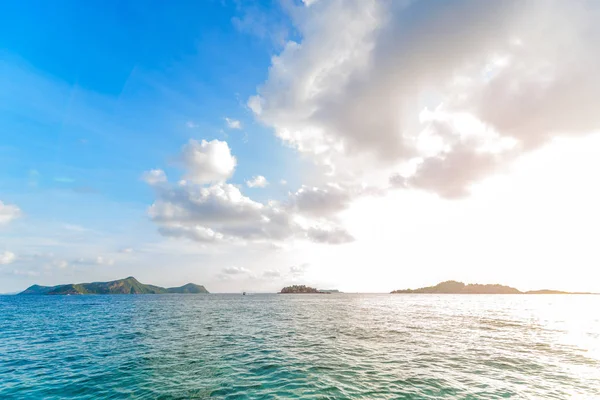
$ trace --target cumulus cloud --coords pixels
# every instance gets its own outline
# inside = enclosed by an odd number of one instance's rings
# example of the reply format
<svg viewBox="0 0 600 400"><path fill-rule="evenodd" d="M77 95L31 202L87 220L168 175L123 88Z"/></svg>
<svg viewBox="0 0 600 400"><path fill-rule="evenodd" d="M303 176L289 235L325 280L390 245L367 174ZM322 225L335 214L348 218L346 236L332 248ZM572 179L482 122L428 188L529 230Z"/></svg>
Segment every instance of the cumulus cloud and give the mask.
<svg viewBox="0 0 600 400"><path fill-rule="evenodd" d="M5 265L13 263L16 259L16 255L12 252L8 251L5 251L0 253L0 265Z"/></svg>
<svg viewBox="0 0 600 400"><path fill-rule="evenodd" d="M330 184L323 187L313 187L303 186L296 192L290 196L290 201L300 213L316 216L330 215L338 211L345 209L353 198L353 191L338 185Z"/></svg>
<svg viewBox="0 0 600 400"><path fill-rule="evenodd" d="M600 66L600 53L594 49L600 37L600 10L592 1L516 1L486 2L466 0L451 2L413 1L312 1L291 11L301 42L288 41L281 53L274 57L267 80L248 101L248 106L262 122L274 128L277 135L300 152L311 156L331 176L350 180L373 175L374 169L388 175L397 186L423 188L447 197L463 197L471 184L501 169L521 154L544 145L557 135L579 135L600 129L600 79L595 72ZM439 127L420 119L421 111L432 108L437 120L442 114L452 133L433 132ZM420 145L428 134L438 141L437 151L423 151ZM466 115L478 124L460 123ZM400 175L391 173L395 170L410 170Z"/></svg>
<svg viewBox="0 0 600 400"><path fill-rule="evenodd" d="M209 141L203 140L200 142L192 139L183 147L180 159L186 171L184 179L197 184L205 184L224 181L231 177L237 164L236 158L232 155L227 142L216 140Z"/></svg>
<svg viewBox="0 0 600 400"><path fill-rule="evenodd" d="M288 205L300 214L308 217L329 219L340 212L348 208L353 201L364 196L378 196L384 194L386 190L368 186L349 184L326 183L320 186L312 186L304 185L294 193L290 193L288 197Z"/></svg>
<svg viewBox="0 0 600 400"><path fill-rule="evenodd" d="M265 204L253 200L243 195L238 187L230 184L223 183L205 187L190 185L180 185L162 188L157 191L157 199L148 211L152 220L159 224L159 232L165 236L184 237L201 242L208 242L226 239L261 240L281 241L293 237L306 237L314 241L333 244L340 244L351 237L341 227L333 231L330 227L323 228L321 222L306 221L302 224L299 223L293 210L287 205L272 201Z"/></svg>
<svg viewBox="0 0 600 400"><path fill-rule="evenodd" d="M242 127L241 121L229 118L226 117L225 120L228 128L231 129L241 129Z"/></svg>
<svg viewBox="0 0 600 400"><path fill-rule="evenodd" d="M7 224L13 220L21 216L21 212L20 208L15 205L7 204L1 201L0 202L0 225Z"/></svg>
<svg viewBox="0 0 600 400"><path fill-rule="evenodd" d="M256 176L255 176L250 180L246 181L247 186L250 188L262 188L266 187L269 183L265 177L260 175Z"/></svg>
<svg viewBox="0 0 600 400"><path fill-rule="evenodd" d="M244 195L238 187L230 183L220 182L206 185L198 184L210 180L202 178L183 180L175 184L154 185L157 198L148 211L149 217L159 225L159 233L169 237L184 238L203 243L230 241L282 241L292 238L300 238L331 244L340 244L351 240L351 236L331 220L331 214L339 210L335 207L318 211L319 205L309 205L310 201L302 199L296 201L295 196L282 203L276 201L258 202ZM195 172L185 171L185 175L195 174L198 178L198 164L207 164L203 162L185 163ZM231 157L226 142L219 142L219 146L227 149L228 157ZM203 142L203 148L208 147L212 142ZM183 153L189 152L190 148L184 147ZM197 162L203 157L195 157ZM220 174L223 179L228 174Z"/></svg>
<svg viewBox="0 0 600 400"><path fill-rule="evenodd" d="M236 186L224 183L205 187L201 187L189 185L177 186L159 191L157 201L150 207L149 214L153 220L161 225L161 233L171 236L185 236L197 240L204 241L216 239L215 232L219 232L221 236L229 236L245 239L283 239L293 234L294 224L289 214L275 203L263 204L244 196Z"/></svg>
<svg viewBox="0 0 600 400"><path fill-rule="evenodd" d="M154 185L166 182L167 181L167 177L164 171L160 169L152 169L154 170L147 171L142 175L142 179L147 183L150 185Z"/></svg>

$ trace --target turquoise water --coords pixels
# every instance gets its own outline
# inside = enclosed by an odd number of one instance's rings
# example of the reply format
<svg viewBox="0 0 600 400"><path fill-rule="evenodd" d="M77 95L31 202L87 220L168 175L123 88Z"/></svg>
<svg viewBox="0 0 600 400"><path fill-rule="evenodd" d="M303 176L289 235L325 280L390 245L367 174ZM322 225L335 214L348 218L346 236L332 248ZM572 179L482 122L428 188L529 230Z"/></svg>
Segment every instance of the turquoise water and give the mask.
<svg viewBox="0 0 600 400"><path fill-rule="evenodd" d="M579 399L600 398L600 296L370 295L170 295L110 296L0 296L0 399L120 398L311 399L489 399L504 398L527 399Z"/></svg>

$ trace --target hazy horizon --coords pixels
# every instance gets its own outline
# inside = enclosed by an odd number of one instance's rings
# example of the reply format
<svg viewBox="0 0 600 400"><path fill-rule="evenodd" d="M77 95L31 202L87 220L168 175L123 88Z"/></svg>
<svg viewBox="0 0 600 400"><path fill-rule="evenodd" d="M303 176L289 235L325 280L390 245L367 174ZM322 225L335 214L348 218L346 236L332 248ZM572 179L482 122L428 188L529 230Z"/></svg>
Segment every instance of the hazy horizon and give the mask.
<svg viewBox="0 0 600 400"><path fill-rule="evenodd" d="M44 285L115 280L132 275L141 282L171 287L193 282L215 293L275 292L287 285L302 284L347 292L376 293L428 286L447 280L484 284L497 283L523 290L550 289L574 292L600 292L597 228L600 224L598 176L600 169L600 53L596 49L600 33L600 7L590 1L452 1L301 0L262 2L226 1L106 4L11 2L0 17L0 293L14 293L35 284Z"/></svg>
<svg viewBox="0 0 600 400"><path fill-rule="evenodd" d="M256 291L251 288L246 288L240 291L218 292L210 291L210 288L205 288L212 294L240 294L241 292L251 294L277 294L281 288L280 288L275 291ZM344 291L333 286L331 287L314 287L319 290L338 290L340 294L389 294L393 290L387 291L372 292L350 291ZM542 288L523 290L517 287L517 289L524 293L528 291L545 290L551 290L569 292L566 294L591 294L595 295L600 293L592 292L571 292L565 291L559 288ZM155 282L143 282L132 276L128 276L130 277L113 279L108 281L99 281L102 282L106 282L122 280L133 278L146 285L152 285L165 288L168 286ZM47 285L49 286L58 286L72 284L85 284L99 282L97 281L93 282L66 282L55 285ZM28 288L23 288L23 290L1 293L0 294L1 295L17 294ZM195 284L205 286L198 282L186 282L174 287L179 287L188 284ZM415 289L420 289L417 287L403 287L394 289L392 290ZM432 283L423 287L437 286L435 285L446 282L448 281ZM482 284L478 282L460 282L466 285L477 284ZM512 287L498 282L492 283L492 285L500 285L506 287ZM306 284L306 286L311 286L310 284ZM284 286L292 286L287 284Z"/></svg>

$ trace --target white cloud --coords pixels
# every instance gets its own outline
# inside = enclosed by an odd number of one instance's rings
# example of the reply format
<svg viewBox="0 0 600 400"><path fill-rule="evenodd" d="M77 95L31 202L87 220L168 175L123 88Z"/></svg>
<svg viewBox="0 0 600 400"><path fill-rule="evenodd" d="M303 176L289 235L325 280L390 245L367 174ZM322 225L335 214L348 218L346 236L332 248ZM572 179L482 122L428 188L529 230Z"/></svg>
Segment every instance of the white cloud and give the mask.
<svg viewBox="0 0 600 400"><path fill-rule="evenodd" d="M229 184L218 184L208 187L201 187L190 185L184 185L162 188L157 191L157 199L148 211L152 220L159 224L159 232L165 236L184 237L201 242L208 242L229 238L233 239L282 241L294 237L304 237L314 241L335 244L339 244L350 240L351 236L340 227L331 227L331 223L325 224L307 219L302 225L297 221L295 211L288 206L275 202L261 203L244 196L236 186Z"/></svg>
<svg viewBox="0 0 600 400"><path fill-rule="evenodd" d="M153 220L161 225L160 232L169 236L185 236L203 241L207 238L215 238L216 232L222 235L246 239L283 239L294 233L295 226L289 215L275 204L266 205L252 200L242 194L238 188L230 184L218 184L208 187L198 187L189 185L169 188L159 192L157 200L150 208L149 214Z"/></svg>
<svg viewBox="0 0 600 400"><path fill-rule="evenodd" d="M52 263L53 266L58 268L63 269L67 268L69 265L68 261L64 260L54 260Z"/></svg>
<svg viewBox="0 0 600 400"><path fill-rule="evenodd" d="M160 169L152 169L154 170L147 171L142 175L142 179L147 183L150 185L154 185L166 182L167 181L167 177L164 171Z"/></svg>
<svg viewBox="0 0 600 400"><path fill-rule="evenodd" d="M269 183L265 177L260 175L256 176L255 176L250 180L246 181L247 186L250 188L262 188L266 187Z"/></svg>
<svg viewBox="0 0 600 400"><path fill-rule="evenodd" d="M16 259L16 255L12 252L8 251L3 251L5 252L0 253L0 265L5 265L13 263Z"/></svg>
<svg viewBox="0 0 600 400"><path fill-rule="evenodd" d="M291 197L291 201L299 212L309 215L318 216L327 216L342 210L348 206L353 196L352 191L336 185L331 184L324 187L313 187L303 186Z"/></svg>
<svg viewBox="0 0 600 400"><path fill-rule="evenodd" d="M200 125L192 121L187 121L186 124L187 127L191 129L198 128L199 126Z"/></svg>
<svg viewBox="0 0 600 400"><path fill-rule="evenodd" d="M114 259L99 255L95 257L89 258L81 257L71 261L70 264L79 265L104 265L111 266L115 264L115 260ZM68 266L69 262L64 261L64 267ZM62 263L63 261L59 260L54 262Z"/></svg>
<svg viewBox="0 0 600 400"><path fill-rule="evenodd" d="M240 121L239 120L231 119L226 117L225 120L228 128L231 129L242 129L242 125Z"/></svg>
<svg viewBox="0 0 600 400"><path fill-rule="evenodd" d="M595 50L600 34L600 9L585 1L493 2L468 1L458 2L376 2L356 0L348 1L311 2L310 6L292 8L292 15L302 42L288 41L281 53L273 58L268 79L248 101L248 106L262 122L273 127L279 137L302 153L310 155L335 181L354 183L365 177L390 176L395 171L409 170L393 177L393 183L429 190L446 197L459 197L468 194L471 184L499 171L522 154L546 144L558 135L579 135L600 129L600 78L595 72L600 66L600 54ZM438 151L424 151L419 144L427 134L439 142ZM435 121L420 121L421 110L434 109ZM474 123L460 124L466 114Z"/></svg>
<svg viewBox="0 0 600 400"><path fill-rule="evenodd" d="M263 277L266 278L277 278L281 277L281 272L275 269L271 269L273 270L267 270L263 272Z"/></svg>
<svg viewBox="0 0 600 400"><path fill-rule="evenodd" d="M231 267L227 267L222 270L223 273L229 275L251 274L251 271L243 267L240 267L232 266Z"/></svg>
<svg viewBox="0 0 600 400"><path fill-rule="evenodd" d="M287 185L288 182L284 179L282 179L279 181L280 185L284 186Z"/></svg>
<svg viewBox="0 0 600 400"><path fill-rule="evenodd" d="M1 201L0 202L0 225L8 223L17 218L21 216L21 212L20 208L15 205L7 204Z"/></svg>
<svg viewBox="0 0 600 400"><path fill-rule="evenodd" d="M190 181L181 181L177 184L156 185L156 200L148 211L150 218L159 225L159 232L164 236L185 238L202 243L218 242L226 240L259 241L282 241L293 238L302 238L324 243L339 244L350 240L351 236L331 220L327 220L335 210L331 208L318 213L319 220L311 220L308 212L301 218L300 213L305 211L292 200L284 204L274 201L262 203L243 195L239 187L225 182L219 182L208 186L202 185L219 177L224 180L231 173L222 168L212 168L220 162L212 162L210 154L221 153L225 148L226 158L235 159L230 153L227 143L218 141L197 143L193 141L183 149L186 170L183 175ZM208 179L207 170L212 170L213 179ZM217 145L221 150L208 149Z"/></svg>
<svg viewBox="0 0 600 400"><path fill-rule="evenodd" d="M307 233L309 239L313 241L318 243L337 244L342 244L354 241L354 237L351 235L344 229L336 227L332 228L328 228L310 227Z"/></svg>
<svg viewBox="0 0 600 400"><path fill-rule="evenodd" d="M126 248L124 248L120 250L121 253L130 254L134 252L134 249L130 247Z"/></svg>
<svg viewBox="0 0 600 400"><path fill-rule="evenodd" d="M304 264L296 265L290 267L290 273L292 276L297 277L304 275L306 271L309 267L309 264L305 263Z"/></svg>
<svg viewBox="0 0 600 400"><path fill-rule="evenodd" d="M236 158L232 156L227 142L216 140L209 141L203 140L200 142L192 139L182 148L181 160L186 170L185 179L198 184L204 184L216 182L222 182L231 177L235 169L237 162Z"/></svg>
<svg viewBox="0 0 600 400"><path fill-rule="evenodd" d="M95 263L98 265L106 265L110 266L114 265L115 261L111 258L107 258L103 256L97 256L95 260Z"/></svg>
<svg viewBox="0 0 600 400"><path fill-rule="evenodd" d="M206 242L206 243L219 241L224 239L224 235L209 228L197 225L190 226L186 226L186 224L176 222L163 225L164 226L159 227L159 233L165 236L179 238L184 237L197 242Z"/></svg>

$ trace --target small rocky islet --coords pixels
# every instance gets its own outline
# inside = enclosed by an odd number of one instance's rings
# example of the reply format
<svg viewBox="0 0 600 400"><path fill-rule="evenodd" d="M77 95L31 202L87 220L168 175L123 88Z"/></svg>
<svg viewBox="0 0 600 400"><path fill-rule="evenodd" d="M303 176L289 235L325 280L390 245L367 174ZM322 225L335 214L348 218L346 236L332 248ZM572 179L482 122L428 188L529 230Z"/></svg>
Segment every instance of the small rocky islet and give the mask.
<svg viewBox="0 0 600 400"><path fill-rule="evenodd" d="M287 286L281 289L282 290L278 293L281 294L329 294L332 292L330 291L322 291L308 286L302 285L293 285L291 286Z"/></svg>

